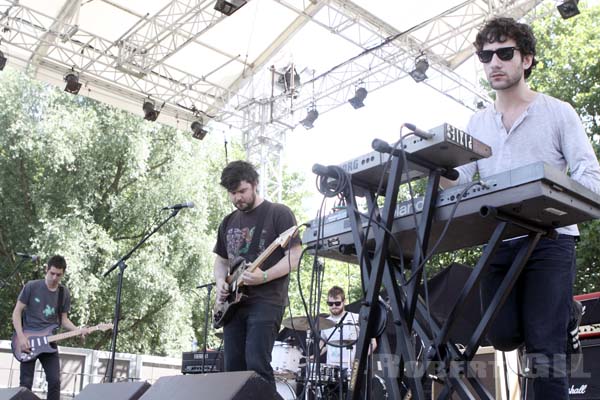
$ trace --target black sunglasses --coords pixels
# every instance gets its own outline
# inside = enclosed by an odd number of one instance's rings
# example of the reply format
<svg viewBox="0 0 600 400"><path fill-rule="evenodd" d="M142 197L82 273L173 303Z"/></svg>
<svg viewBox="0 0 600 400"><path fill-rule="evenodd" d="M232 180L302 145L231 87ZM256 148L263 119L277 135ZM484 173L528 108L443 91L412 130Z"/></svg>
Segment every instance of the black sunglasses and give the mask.
<svg viewBox="0 0 600 400"><path fill-rule="evenodd" d="M340 301L332 301L334 302L327 301L328 306L330 307L336 305L334 306L339 306L343 303Z"/></svg>
<svg viewBox="0 0 600 400"><path fill-rule="evenodd" d="M520 50L516 47L503 47L495 50L481 50L476 52L477 55L481 63L489 63L492 59L494 54L496 54L500 60L504 61L508 61L512 59L514 55L514 50Z"/></svg>

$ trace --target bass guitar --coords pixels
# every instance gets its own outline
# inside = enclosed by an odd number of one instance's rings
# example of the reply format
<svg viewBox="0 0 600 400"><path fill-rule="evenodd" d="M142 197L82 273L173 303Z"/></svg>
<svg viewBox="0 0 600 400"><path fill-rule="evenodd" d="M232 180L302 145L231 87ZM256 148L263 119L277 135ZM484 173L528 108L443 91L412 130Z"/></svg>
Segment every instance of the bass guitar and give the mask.
<svg viewBox="0 0 600 400"><path fill-rule="evenodd" d="M242 277L243 272L247 271L252 272L262 265L267 258L279 247L283 248L288 245L289 241L297 232L297 227L293 226L280 234L278 238L274 241L251 263L242 262L234 271L226 277L226 281L229 286L229 296L223 301L216 301L213 311L213 326L215 329L222 328L233 313L234 306L238 304L242 300L244 295L242 291L243 284Z"/></svg>
<svg viewBox="0 0 600 400"><path fill-rule="evenodd" d="M54 353L58 349L50 345L51 343L80 335L85 331L89 333L96 331L105 331L114 327L111 322L106 324L101 324L91 327L83 328L59 334L51 335L57 326L52 326L43 330L33 331L35 330L24 330L24 334L29 342L30 352L22 352L21 350L16 332L13 333L11 344L12 351L15 358L20 362L27 362L35 360L41 353Z"/></svg>

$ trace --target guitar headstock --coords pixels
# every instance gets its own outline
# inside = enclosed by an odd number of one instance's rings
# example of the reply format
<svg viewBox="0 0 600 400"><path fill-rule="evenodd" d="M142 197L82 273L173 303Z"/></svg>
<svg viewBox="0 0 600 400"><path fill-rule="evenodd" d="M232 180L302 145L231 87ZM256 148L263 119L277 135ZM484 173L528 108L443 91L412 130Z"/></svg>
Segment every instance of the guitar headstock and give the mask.
<svg viewBox="0 0 600 400"><path fill-rule="evenodd" d="M113 328L113 323L102 323L104 324L99 324L95 326L87 328L89 332L96 331L105 331Z"/></svg>
<svg viewBox="0 0 600 400"><path fill-rule="evenodd" d="M297 226L293 226L288 229L279 235L279 237L274 241L282 248L287 246L292 237L293 237L297 234L298 230Z"/></svg>

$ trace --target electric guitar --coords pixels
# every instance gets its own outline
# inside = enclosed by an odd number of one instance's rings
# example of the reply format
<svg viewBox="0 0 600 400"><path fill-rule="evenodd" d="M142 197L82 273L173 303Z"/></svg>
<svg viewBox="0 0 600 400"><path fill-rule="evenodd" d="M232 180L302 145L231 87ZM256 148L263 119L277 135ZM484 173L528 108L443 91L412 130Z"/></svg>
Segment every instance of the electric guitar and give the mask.
<svg viewBox="0 0 600 400"><path fill-rule="evenodd" d="M13 334L11 344L12 351L15 358L20 362L27 362L35 360L41 353L53 353L58 350L49 344L62 340L79 335L86 330L89 333L96 331L105 331L114 327L111 322L106 324L100 324L92 327L82 328L76 330L54 335L51 333L56 329L57 325L52 326L43 330L34 331L32 330L24 330L24 334L29 342L30 350L29 354L21 351L16 331Z"/></svg>
<svg viewBox="0 0 600 400"><path fill-rule="evenodd" d="M258 256L254 262L250 263L242 262L235 271L226 277L226 281L229 286L229 296L223 301L216 300L213 312L213 327L216 329L223 327L233 313L234 306L238 304L243 299L244 295L242 291L243 283L241 276L246 271L252 272L262 265L267 258L279 247L284 247L288 245L289 241L297 232L297 227L293 226L280 234L278 238L274 241Z"/></svg>

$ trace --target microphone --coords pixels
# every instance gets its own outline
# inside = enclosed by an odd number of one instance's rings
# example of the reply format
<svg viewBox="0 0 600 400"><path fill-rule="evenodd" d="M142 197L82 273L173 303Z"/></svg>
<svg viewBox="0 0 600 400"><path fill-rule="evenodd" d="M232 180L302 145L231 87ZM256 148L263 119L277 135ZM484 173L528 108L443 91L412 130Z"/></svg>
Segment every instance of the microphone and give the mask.
<svg viewBox="0 0 600 400"><path fill-rule="evenodd" d="M183 208L194 208L195 206L193 202L187 202L185 203L177 204L170 206L164 207L160 210L169 210L167 209L179 210Z"/></svg>
<svg viewBox="0 0 600 400"><path fill-rule="evenodd" d="M434 135L433 133L427 132L423 130L418 128L413 124L409 123L405 123L405 126L410 130L417 136L423 139L431 139Z"/></svg>
<svg viewBox="0 0 600 400"><path fill-rule="evenodd" d="M394 150L392 146L387 142L383 140L377 138L372 141L372 145L371 145L374 150L379 152L382 153L387 153L395 155L400 155L401 153L397 148L394 152Z"/></svg>
<svg viewBox="0 0 600 400"><path fill-rule="evenodd" d="M325 166L318 163L314 164L311 171L317 175L335 178L335 176L330 166Z"/></svg>
<svg viewBox="0 0 600 400"><path fill-rule="evenodd" d="M201 289L207 287L213 286L216 285L216 282L211 282L209 283L208 283L196 286L197 289Z"/></svg>
<svg viewBox="0 0 600 400"><path fill-rule="evenodd" d="M39 261L40 257L36 255L32 255L24 253L16 252L15 255L24 259L29 259L33 262Z"/></svg>

